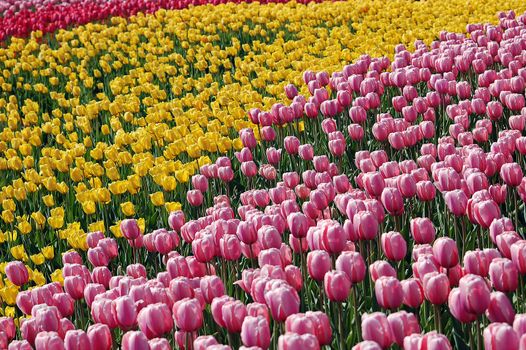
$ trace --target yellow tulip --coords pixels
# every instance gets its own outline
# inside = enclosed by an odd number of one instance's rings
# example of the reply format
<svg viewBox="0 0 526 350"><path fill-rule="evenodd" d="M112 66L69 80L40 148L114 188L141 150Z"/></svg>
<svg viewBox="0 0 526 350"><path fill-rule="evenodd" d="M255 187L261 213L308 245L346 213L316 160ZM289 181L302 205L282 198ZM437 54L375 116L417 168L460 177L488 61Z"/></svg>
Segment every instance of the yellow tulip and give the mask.
<svg viewBox="0 0 526 350"><path fill-rule="evenodd" d="M83 210L85 214L90 215L94 214L96 211L96 207L94 202L90 200L88 200L81 203L82 207Z"/></svg>
<svg viewBox="0 0 526 350"><path fill-rule="evenodd" d="M0 289L0 296L1 298L6 304L11 305L15 305L16 301L16 297L18 293L18 287L14 285L11 284Z"/></svg>
<svg viewBox="0 0 526 350"><path fill-rule="evenodd" d="M110 230L112 233L116 238L120 238L123 237L122 232L120 230L120 221L114 225L110 226Z"/></svg>
<svg viewBox="0 0 526 350"><path fill-rule="evenodd" d="M129 202L121 203L120 205L122 213L127 216L131 216L135 215L135 208L132 202L127 201Z"/></svg>
<svg viewBox="0 0 526 350"><path fill-rule="evenodd" d="M50 194L42 197L43 200L45 205L48 207L51 207L55 205L54 199L52 194Z"/></svg>
<svg viewBox="0 0 526 350"><path fill-rule="evenodd" d="M150 194L150 199L153 205L156 206L160 206L164 205L165 201L164 200L164 196L163 192L156 192L152 194Z"/></svg>
<svg viewBox="0 0 526 350"><path fill-rule="evenodd" d="M5 210L14 211L16 210L16 206L15 202L11 199L6 199L2 201L2 208Z"/></svg>
<svg viewBox="0 0 526 350"><path fill-rule="evenodd" d="M11 223L13 222L15 218L13 212L9 210L3 210L1 215L2 219L5 223Z"/></svg>
<svg viewBox="0 0 526 350"><path fill-rule="evenodd" d="M42 228L44 225L46 221L46 220L43 214L39 211L37 212L33 212L31 215L31 217L34 221L38 227Z"/></svg>
<svg viewBox="0 0 526 350"><path fill-rule="evenodd" d="M43 248L42 247L41 252L46 259L49 260L53 259L54 257L54 247L51 246L47 246Z"/></svg>
<svg viewBox="0 0 526 350"><path fill-rule="evenodd" d="M11 306L6 306L4 310L4 316L8 317L15 318L15 307ZM11 299L9 303L8 301L8 304L12 305L15 304L11 302ZM17 321L18 319L15 320L15 324L18 327Z"/></svg>
<svg viewBox="0 0 526 350"><path fill-rule="evenodd" d="M165 207L168 213L175 211L181 210L182 206L181 203L177 202L166 202L165 205Z"/></svg>
<svg viewBox="0 0 526 350"><path fill-rule="evenodd" d="M62 271L61 269L56 269L55 271L51 273L51 281L53 282L57 282L61 284L62 286L64 283L64 281Z"/></svg>
<svg viewBox="0 0 526 350"><path fill-rule="evenodd" d="M89 224L88 226L88 230L91 232L98 231L105 233L105 225L103 220Z"/></svg>
<svg viewBox="0 0 526 350"><path fill-rule="evenodd" d="M44 263L45 259L44 255L42 253L38 253L30 256L31 261L36 265L40 265Z"/></svg>
<svg viewBox="0 0 526 350"><path fill-rule="evenodd" d="M10 251L12 256L16 259L26 261L28 258L27 254L23 245L16 245L18 246L11 247Z"/></svg>
<svg viewBox="0 0 526 350"><path fill-rule="evenodd" d="M37 271L33 271L33 274L31 279L34 281L37 286L41 286L45 284L46 284L46 280L43 274Z"/></svg>
<svg viewBox="0 0 526 350"><path fill-rule="evenodd" d="M31 232L32 228L30 223L25 219L21 221L17 224L18 231L19 230L22 235L25 235Z"/></svg>

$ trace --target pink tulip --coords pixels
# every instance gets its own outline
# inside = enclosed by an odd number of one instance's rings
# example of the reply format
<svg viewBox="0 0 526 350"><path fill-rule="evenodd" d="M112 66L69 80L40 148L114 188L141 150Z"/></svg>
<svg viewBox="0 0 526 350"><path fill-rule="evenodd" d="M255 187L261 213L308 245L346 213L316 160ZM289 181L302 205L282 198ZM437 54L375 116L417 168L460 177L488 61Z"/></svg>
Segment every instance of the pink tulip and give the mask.
<svg viewBox="0 0 526 350"><path fill-rule="evenodd" d="M434 241L433 248L433 256L442 267L447 268L451 268L457 265L459 261L459 257L458 250L456 243L453 239L446 237L441 237Z"/></svg>
<svg viewBox="0 0 526 350"><path fill-rule="evenodd" d="M82 264L82 259L79 253L73 250L72 250L62 254L62 263L65 264L69 263L74 264ZM91 232L87 237L88 246L93 249L97 244L100 239L104 238L104 236L102 232L98 231L96 232Z"/></svg>
<svg viewBox="0 0 526 350"><path fill-rule="evenodd" d="M351 286L351 282L347 274L341 271L333 270L326 273L324 277L324 285L325 293L328 299L332 301L339 302L343 302L348 298L350 291Z"/></svg>
<svg viewBox="0 0 526 350"><path fill-rule="evenodd" d="M409 307L417 308L423 303L424 299L424 291L423 287L421 283L417 278L411 278L406 280L401 281L401 284L404 295L403 298L403 304Z"/></svg>
<svg viewBox="0 0 526 350"><path fill-rule="evenodd" d="M482 277L472 274L468 274L460 279L459 286L460 297L465 306L466 310L471 313L479 315L485 312L489 305L490 299L490 291L485 281Z"/></svg>
<svg viewBox="0 0 526 350"><path fill-rule="evenodd" d="M411 220L410 225L411 233L416 243L420 244L424 244L433 242L436 233L433 224L430 219L426 218L415 218Z"/></svg>
<svg viewBox="0 0 526 350"><path fill-rule="evenodd" d="M146 336L149 339L157 338L173 329L173 321L169 307L165 304L161 303L156 304L152 304L147 306L140 311L137 317L139 328Z"/></svg>
<svg viewBox="0 0 526 350"><path fill-rule="evenodd" d="M37 334L35 340L35 348L39 350L64 350L65 348L63 340L59 336L57 332L50 332L44 331Z"/></svg>
<svg viewBox="0 0 526 350"><path fill-rule="evenodd" d="M503 258L497 258L492 261L489 266L489 273L490 279L495 289L502 292L512 292L516 290L518 286L518 271L516 267L511 260Z"/></svg>
<svg viewBox="0 0 526 350"><path fill-rule="evenodd" d="M201 305L197 299L185 298L174 303L173 308L173 316L175 324L178 328L184 332L193 332L201 328L203 321L203 317Z"/></svg>
<svg viewBox="0 0 526 350"><path fill-rule="evenodd" d="M515 311L512 304L510 300L504 293L498 291L491 293L490 301L486 314L491 322L504 322L512 325L514 321L515 315Z"/></svg>
<svg viewBox="0 0 526 350"><path fill-rule="evenodd" d="M400 282L395 277L387 276L380 276L375 282L375 293L376 299L381 308L388 309L397 309L402 303L404 296L403 288Z"/></svg>
<svg viewBox="0 0 526 350"><path fill-rule="evenodd" d="M376 313L368 314L366 313L362 315L362 320L361 324L362 332L363 339L376 342L384 349L389 347L394 341L392 332L391 327L385 314L377 312Z"/></svg>
<svg viewBox="0 0 526 350"><path fill-rule="evenodd" d="M196 338L193 342L193 349L196 350L205 350L210 346L219 344L216 339L212 336L207 335L209 336L200 336Z"/></svg>
<svg viewBox="0 0 526 350"><path fill-rule="evenodd" d="M16 333L16 327L14 321L14 319L10 317L0 317L0 332L3 332L6 336L7 340L10 341L15 337Z"/></svg>
<svg viewBox="0 0 526 350"><path fill-rule="evenodd" d="M21 286L28 282L29 278L28 271L26 267L23 262L17 261L10 261L5 267L5 273L7 277L13 284L17 286Z"/></svg>
<svg viewBox="0 0 526 350"><path fill-rule="evenodd" d="M64 288L67 293L74 299L79 300L77 299L82 299L84 295L84 289L86 284L83 278L82 277L77 275L78 276L71 276L65 277L64 282Z"/></svg>
<svg viewBox="0 0 526 350"><path fill-rule="evenodd" d="M92 348L90 342L88 335L84 331L80 330L70 330L65 334L64 343L66 350L89 350Z"/></svg>
<svg viewBox="0 0 526 350"><path fill-rule="evenodd" d="M360 211L354 215L353 220L353 226L354 232L358 234L358 237L362 240L372 240L377 236L378 232L378 222L374 215L370 212L366 211Z"/></svg>
<svg viewBox="0 0 526 350"><path fill-rule="evenodd" d="M88 327L87 333L90 343L93 348L104 350L108 350L112 348L112 338L110 330L107 325L98 323Z"/></svg>
<svg viewBox="0 0 526 350"><path fill-rule="evenodd" d="M112 302L112 308L114 311L116 318L116 320L120 328L124 330L130 329L136 324L137 320L137 310L133 300L128 296L123 296L116 299Z"/></svg>
<svg viewBox="0 0 526 350"><path fill-rule="evenodd" d="M259 347L263 349L267 349L270 345L270 329L269 324L266 318L262 316L255 317L247 316L244 320L242 325L241 334L241 338L244 345L248 347L253 346Z"/></svg>
<svg viewBox="0 0 526 350"><path fill-rule="evenodd" d="M519 349L519 338L518 336L510 325L503 323L491 323L484 331L484 346L486 350L490 350Z"/></svg>
<svg viewBox="0 0 526 350"><path fill-rule="evenodd" d="M352 350L381 350L382 348L379 344L373 341L367 341L367 340L359 343L352 347Z"/></svg>
<svg viewBox="0 0 526 350"><path fill-rule="evenodd" d="M423 284L425 297L434 305L441 305L447 301L450 290L450 286L448 277L444 274L435 272L432 272L425 275L423 279Z"/></svg>
<svg viewBox="0 0 526 350"><path fill-rule="evenodd" d="M242 325L245 318L247 314L247 310L245 305L241 301L235 300L237 301L228 301L224 303L221 309L221 316L226 329L231 333L237 333L241 332Z"/></svg>
<svg viewBox="0 0 526 350"><path fill-rule="evenodd" d="M381 277L396 277L396 271L387 261L379 260L378 260L369 265L369 271L371 278L374 282Z"/></svg>
<svg viewBox="0 0 526 350"><path fill-rule="evenodd" d="M526 241L522 240L520 240L511 245L510 249L511 253L511 258L518 270L522 275L526 274Z"/></svg>
<svg viewBox="0 0 526 350"><path fill-rule="evenodd" d="M358 283L364 280L366 272L366 268L364 260L360 253L356 252L345 252L345 251L340 254L336 260L336 270L345 272L348 276L352 283Z"/></svg>
<svg viewBox="0 0 526 350"><path fill-rule="evenodd" d="M10 350L32 350L31 344L27 341L25 340L21 340L23 341L12 341L9 345L7 349Z"/></svg>
<svg viewBox="0 0 526 350"><path fill-rule="evenodd" d="M185 217L183 212L181 211L173 211L175 212L171 212L168 218L168 222L171 228L176 231L179 231L181 228L185 223Z"/></svg>
<svg viewBox="0 0 526 350"><path fill-rule="evenodd" d="M270 310L273 319L278 322L284 322L289 315L299 312L299 306L300 302L299 297L296 291L291 287L282 286L266 292L264 296L265 301Z"/></svg>
<svg viewBox="0 0 526 350"><path fill-rule="evenodd" d="M120 229L124 237L129 240L134 240L138 238L141 233L137 221L134 219L124 219L126 220L122 220L120 225Z"/></svg>
<svg viewBox="0 0 526 350"><path fill-rule="evenodd" d="M330 255L326 251L320 250L315 250L308 253L307 258L307 265L309 274L314 280L318 281L322 281L326 273L330 270L332 265Z"/></svg>
<svg viewBox="0 0 526 350"><path fill-rule="evenodd" d="M474 217L477 223L484 228L488 228L494 219L500 218L501 214L500 209L496 202L492 200L484 200L474 205Z"/></svg>
<svg viewBox="0 0 526 350"><path fill-rule="evenodd" d="M420 344L420 349L425 350L429 349L430 350L436 350L440 349L447 350L451 350L453 349L448 339L445 335L437 333L435 330L431 332L427 333L422 337Z"/></svg>
<svg viewBox="0 0 526 350"><path fill-rule="evenodd" d="M391 231L386 233L382 234L381 239L382 250L386 256L389 260L397 261L401 261L405 256L407 252L407 244L405 240L402 235L398 232Z"/></svg>
<svg viewBox="0 0 526 350"><path fill-rule="evenodd" d="M392 215L396 216L400 216L404 211L404 205L402 196L400 192L397 188L392 188L386 187L382 192L381 197L381 201L386 210Z"/></svg>
<svg viewBox="0 0 526 350"><path fill-rule="evenodd" d="M390 314L387 318L391 328L392 333L394 340L399 346L403 346L404 342L404 338L411 335L411 334L420 333L420 326L417 319L414 314L404 311L400 311L395 313Z"/></svg>
<svg viewBox="0 0 526 350"><path fill-rule="evenodd" d="M461 216L465 214L467 205L468 199L466 195L463 191L459 190L455 190L444 193L444 199L448 208L453 215L457 216Z"/></svg>
<svg viewBox="0 0 526 350"><path fill-rule="evenodd" d="M144 350L149 350L150 348L147 337L142 332L138 331L129 331L123 335L122 342L122 346L121 344L123 350L133 350L137 349Z"/></svg>
<svg viewBox="0 0 526 350"><path fill-rule="evenodd" d="M506 163L501 166L500 172L500 176L502 179L508 186L515 187L519 186L521 182L523 177L523 173L521 167L516 163Z"/></svg>
<svg viewBox="0 0 526 350"><path fill-rule="evenodd" d="M278 339L278 350L319 350L320 348L319 342L315 336L311 334L306 334L300 335L293 333L285 333L287 334L280 335Z"/></svg>

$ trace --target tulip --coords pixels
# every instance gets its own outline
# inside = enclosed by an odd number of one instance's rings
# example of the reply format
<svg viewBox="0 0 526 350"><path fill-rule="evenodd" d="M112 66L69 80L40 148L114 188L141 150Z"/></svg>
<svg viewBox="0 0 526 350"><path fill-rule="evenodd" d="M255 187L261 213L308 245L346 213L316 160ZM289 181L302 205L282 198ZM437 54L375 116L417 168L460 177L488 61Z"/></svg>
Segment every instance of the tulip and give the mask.
<svg viewBox="0 0 526 350"><path fill-rule="evenodd" d="M314 335L310 334L306 334L300 335L293 333L285 333L287 334L280 335L278 339L278 350L293 350L297 349L312 350L320 350L320 345L317 339Z"/></svg>
<svg viewBox="0 0 526 350"><path fill-rule="evenodd" d="M511 260L503 258L497 258L492 261L489 266L489 273L490 279L495 289L499 291L508 293L516 290L518 286L518 271L516 267Z"/></svg>
<svg viewBox="0 0 526 350"><path fill-rule="evenodd" d="M415 218L411 220L410 225L411 233L416 243L420 244L424 244L433 242L436 233L433 224L430 219L426 218Z"/></svg>
<svg viewBox="0 0 526 350"><path fill-rule="evenodd" d="M326 251L320 250L315 250L308 253L307 258L307 266L309 274L314 280L318 281L322 281L326 273L330 270L332 265L330 255Z"/></svg>
<svg viewBox="0 0 526 350"><path fill-rule="evenodd" d="M522 240L520 240L511 245L510 250L511 254L511 258L518 270L522 275L526 274L526 241Z"/></svg>
<svg viewBox="0 0 526 350"><path fill-rule="evenodd" d="M0 317L0 332L4 333L8 341L10 341L15 338L16 332L16 327L14 321L14 319L10 317Z"/></svg>
<svg viewBox="0 0 526 350"><path fill-rule="evenodd" d="M270 329L269 324L266 318L262 316L256 317L248 316L244 319L242 326L241 333L241 338L244 345L248 347L255 346L259 347L263 349L267 349L270 345Z"/></svg>
<svg viewBox="0 0 526 350"><path fill-rule="evenodd" d="M448 297L450 291L450 287L449 280L445 274L434 272L425 274L423 281L424 293L426 297L431 303L435 305L439 305L445 303Z"/></svg>
<svg viewBox="0 0 526 350"><path fill-rule="evenodd" d="M129 331L123 335L122 340L122 345L121 345L123 350L145 349L150 349L147 337L140 331Z"/></svg>
<svg viewBox="0 0 526 350"><path fill-rule="evenodd" d="M193 342L193 349L196 350L205 350L210 346L219 344L216 339L212 336L198 336Z"/></svg>
<svg viewBox="0 0 526 350"><path fill-rule="evenodd" d="M93 348L104 350L108 350L112 348L112 338L110 330L108 326L103 324L98 323L88 327L87 334L90 343Z"/></svg>
<svg viewBox="0 0 526 350"><path fill-rule="evenodd" d="M203 315L201 305L197 299L184 298L184 299L177 301L173 306L173 316L175 324L178 328L184 332L193 332L201 328L203 321Z"/></svg>
<svg viewBox="0 0 526 350"><path fill-rule="evenodd" d="M354 215L353 220L353 228L355 233L357 233L359 238L363 240L372 240L377 236L378 232L378 222L375 217L371 212L367 211L360 211Z"/></svg>
<svg viewBox="0 0 526 350"><path fill-rule="evenodd" d="M392 332L391 327L385 314L377 312L376 313L368 314L366 313L362 315L362 323L361 323L363 339L376 342L384 349L390 347L394 340Z"/></svg>
<svg viewBox="0 0 526 350"><path fill-rule="evenodd" d="M5 273L10 282L17 286L21 286L28 282L29 278L28 271L26 267L23 262L17 261L10 261L5 267Z"/></svg>
<svg viewBox="0 0 526 350"><path fill-rule="evenodd" d="M405 240L402 235L398 232L391 231L386 233L382 234L381 239L381 243L382 249L384 253L389 260L398 261L403 260L406 255L407 251L407 244Z"/></svg>
<svg viewBox="0 0 526 350"><path fill-rule="evenodd" d="M375 293L376 299L378 303L382 308L389 309L396 309L402 304L404 296L404 292L401 283L395 277L387 276L380 276L375 282Z"/></svg>
<svg viewBox="0 0 526 350"><path fill-rule="evenodd" d="M116 299L112 302L112 308L114 311L116 318L116 320L120 328L124 330L132 328L136 324L137 320L137 313L136 306L133 301L129 296L123 296Z"/></svg>
<svg viewBox="0 0 526 350"><path fill-rule="evenodd" d="M457 265L459 261L459 256L457 247L456 243L453 239L446 237L442 237L434 241L433 247L433 256L442 267L447 268L451 268Z"/></svg>
<svg viewBox="0 0 526 350"><path fill-rule="evenodd" d="M380 345L373 341L363 341L359 343L352 347L352 350L381 350L382 348Z"/></svg>
<svg viewBox="0 0 526 350"><path fill-rule="evenodd" d="M88 335L84 331L80 330L70 330L65 334L64 343L64 348L67 350L89 350L92 348L90 342Z"/></svg>
<svg viewBox="0 0 526 350"><path fill-rule="evenodd" d="M399 346L403 346L404 342L404 338L411 335L411 334L420 333L420 326L416 317L414 314L403 311L400 311L395 313L390 314L387 318L390 325L395 344L396 342Z"/></svg>
<svg viewBox="0 0 526 350"><path fill-rule="evenodd" d="M35 340L35 348L38 350L46 350L50 349L63 350L65 349L64 343L63 341L56 332L48 332L44 331L37 334Z"/></svg>
<svg viewBox="0 0 526 350"><path fill-rule="evenodd" d="M358 283L364 280L366 272L365 262L362 256L357 252L345 252L345 251L340 254L336 260L335 266L337 270L345 272L351 281L351 283Z"/></svg>
<svg viewBox="0 0 526 350"><path fill-rule="evenodd" d="M397 188L392 188L386 187L382 192L381 197L381 201L386 210L392 215L396 216L400 216L404 211L404 207L403 200L402 196L400 192Z"/></svg>
<svg viewBox="0 0 526 350"><path fill-rule="evenodd" d="M134 240L138 238L141 233L140 229L136 220L134 219L126 219L120 222L120 229L124 237L129 240Z"/></svg>
<svg viewBox="0 0 526 350"><path fill-rule="evenodd" d="M515 312L512 304L510 300L504 293L498 291L491 293L490 301L486 314L491 322L504 322L512 325L514 321L515 316Z"/></svg>
<svg viewBox="0 0 526 350"><path fill-rule="evenodd" d="M491 323L484 331L484 346L486 350L490 350L519 349L519 338L511 326L505 323Z"/></svg>
<svg viewBox="0 0 526 350"><path fill-rule="evenodd" d="M157 338L173 329L173 321L170 310L166 304L158 303L156 304L148 305L140 311L137 317L139 328L146 336L149 339Z"/></svg>
<svg viewBox="0 0 526 350"><path fill-rule="evenodd" d="M417 278L411 278L406 280L401 281L401 284L403 292L403 304L409 307L417 308L423 303L424 299L424 292L423 287L421 283Z"/></svg>
<svg viewBox="0 0 526 350"><path fill-rule="evenodd" d="M278 322L284 322L289 315L299 312L299 306L300 302L299 297L296 291L291 287L282 286L266 292L264 296L265 301L270 310L273 319Z"/></svg>
<svg viewBox="0 0 526 350"><path fill-rule="evenodd" d="M350 291L351 286L351 282L348 275L341 271L333 270L326 273L324 277L324 285L325 293L330 301L343 302L348 298Z"/></svg>
<svg viewBox="0 0 526 350"><path fill-rule="evenodd" d="M490 292L486 283L482 277L472 274L468 274L460 279L459 286L460 297L468 312L479 315L485 312L489 305L490 301Z"/></svg>
<svg viewBox="0 0 526 350"><path fill-rule="evenodd" d="M461 216L465 214L467 205L468 199L466 195L463 191L459 190L455 190L444 193L444 198L446 205L451 213L456 216Z"/></svg>
<svg viewBox="0 0 526 350"><path fill-rule="evenodd" d="M64 288L65 290L73 299L78 300L83 298L84 294L84 289L86 284L83 278L82 277L77 275L78 276L71 276L65 277L64 282Z"/></svg>

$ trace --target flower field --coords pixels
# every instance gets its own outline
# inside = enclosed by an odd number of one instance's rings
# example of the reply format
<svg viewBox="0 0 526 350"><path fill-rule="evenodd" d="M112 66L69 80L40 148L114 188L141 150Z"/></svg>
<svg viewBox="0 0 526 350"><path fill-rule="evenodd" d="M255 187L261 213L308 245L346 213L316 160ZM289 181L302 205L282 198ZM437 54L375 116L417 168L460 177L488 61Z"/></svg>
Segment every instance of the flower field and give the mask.
<svg viewBox="0 0 526 350"><path fill-rule="evenodd" d="M0 1L0 349L381 349L427 350L450 349L526 349L526 176L526 104L526 3L519 1L375 1L299 2L106 0L26 1Z"/></svg>

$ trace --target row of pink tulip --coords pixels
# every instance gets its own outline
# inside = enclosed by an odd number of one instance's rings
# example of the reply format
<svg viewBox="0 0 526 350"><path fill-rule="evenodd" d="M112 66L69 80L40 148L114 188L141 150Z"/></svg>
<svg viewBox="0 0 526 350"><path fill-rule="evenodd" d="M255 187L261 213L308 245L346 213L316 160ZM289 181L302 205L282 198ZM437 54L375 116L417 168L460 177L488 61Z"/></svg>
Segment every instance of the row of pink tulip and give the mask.
<svg viewBox="0 0 526 350"><path fill-rule="evenodd" d="M130 17L140 12L147 13L153 13L160 9L182 9L192 6L211 4L217 5L228 2L251 1L251 0L131 0L105 0L101 1L91 0L29 0L2 0L0 4L0 41L12 36L19 37L27 37L33 32L39 30L44 33L53 33L58 30L73 26L86 24L92 22L104 20L113 16ZM264 3L277 2L284 2L288 0L266 0L260 2ZM321 0L301 0L297 2L304 3Z"/></svg>

